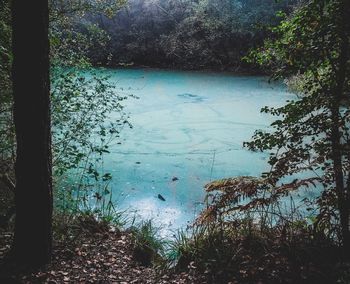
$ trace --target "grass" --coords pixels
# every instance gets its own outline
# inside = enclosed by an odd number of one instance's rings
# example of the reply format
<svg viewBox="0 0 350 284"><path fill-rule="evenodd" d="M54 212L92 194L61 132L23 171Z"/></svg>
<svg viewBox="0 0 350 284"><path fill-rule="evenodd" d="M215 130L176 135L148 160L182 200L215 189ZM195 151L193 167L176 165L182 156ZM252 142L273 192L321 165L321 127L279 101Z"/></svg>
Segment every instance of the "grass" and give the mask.
<svg viewBox="0 0 350 284"><path fill-rule="evenodd" d="M261 226L249 216L239 220L221 223L217 222L194 226L190 231L179 231L169 247L168 256L168 266L173 269L176 273L193 271L198 274L205 275L208 283L318 283L350 283L349 265L339 258L339 248L329 239L320 236L315 236L315 233L306 226L300 226L301 222L280 224L271 227Z"/></svg>
<svg viewBox="0 0 350 284"><path fill-rule="evenodd" d="M74 248L79 241L79 237L94 234L103 236L112 230L117 233L125 231L130 233L134 260L145 266L153 266L161 273L192 273L205 276L207 283L321 283L338 283L343 284L350 283L350 264L341 260L339 247L331 238L320 231L315 231L305 220L294 218L286 218L270 223L266 222L266 218L258 220L247 212L237 218L223 219L216 219L210 222L196 223L188 230L180 230L176 232L173 240L166 240L160 237L160 227L155 226L151 220L138 222L135 226L135 219L130 228L126 230L128 212L120 212L114 207L110 195L103 203L100 199L99 206L84 207L76 205L75 200L70 200L64 203L80 210L65 210L57 207L54 213L53 224L54 240L69 250L74 254Z"/></svg>
<svg viewBox="0 0 350 284"><path fill-rule="evenodd" d="M131 231L133 240L133 255L136 261L145 266L149 266L153 265L157 266L161 265L164 261L165 254L164 253L167 241L159 236L160 227L153 226L152 220L147 221L141 221L137 226L132 226L129 230Z"/></svg>

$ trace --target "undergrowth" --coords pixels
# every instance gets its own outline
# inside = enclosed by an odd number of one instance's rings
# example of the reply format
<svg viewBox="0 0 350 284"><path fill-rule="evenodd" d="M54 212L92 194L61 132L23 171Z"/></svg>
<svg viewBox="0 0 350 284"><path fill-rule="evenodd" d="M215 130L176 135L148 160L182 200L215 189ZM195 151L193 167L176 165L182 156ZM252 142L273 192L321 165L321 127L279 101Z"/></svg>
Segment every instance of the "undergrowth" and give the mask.
<svg viewBox="0 0 350 284"><path fill-rule="evenodd" d="M318 219L314 219L297 207L292 206L291 210L281 210L280 200L268 199L268 194L262 195L266 199L260 198L260 193L265 193L268 189L260 179L245 177L239 177L230 179L215 181L206 186L208 206L203 209L189 230L178 231L173 241L167 245L167 268L172 270L176 273L184 272L205 275L207 283L325 283L350 283L349 272L350 263L341 252L341 247L332 230L333 225L325 226Z"/></svg>
<svg viewBox="0 0 350 284"><path fill-rule="evenodd" d="M161 238L159 234L160 228L156 226L152 223L152 219L147 221L141 221L138 225L130 227L129 231L130 231L132 235L133 251L133 255L135 259L140 263L145 266L150 266L152 265L156 266L160 266L164 263L165 259L164 251L168 242L163 238Z"/></svg>
<svg viewBox="0 0 350 284"><path fill-rule="evenodd" d="M262 228L250 218L243 218L240 222L218 223L213 223L205 225L197 225L189 232L180 231L172 243L168 254L169 260L175 272L194 270L198 273L205 274L209 283L227 283L231 281L235 283L349 283L347 282L335 282L339 277L339 265L342 266L339 256L339 249L329 240L321 237L317 238L307 227L294 226L293 231L293 238L287 231L291 229L281 225L270 228Z"/></svg>

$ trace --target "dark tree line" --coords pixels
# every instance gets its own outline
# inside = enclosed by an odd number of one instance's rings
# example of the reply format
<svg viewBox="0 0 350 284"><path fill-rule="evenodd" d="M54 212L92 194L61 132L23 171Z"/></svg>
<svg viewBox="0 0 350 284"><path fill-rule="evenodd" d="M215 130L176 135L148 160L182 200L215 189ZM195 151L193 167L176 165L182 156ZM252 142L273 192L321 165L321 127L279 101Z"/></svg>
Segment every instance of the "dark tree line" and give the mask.
<svg viewBox="0 0 350 284"><path fill-rule="evenodd" d="M96 64L109 65L127 64L192 69L210 68L223 69L231 69L246 68L250 66L241 62L241 58L253 47L262 43L263 39L269 34L268 26L277 24L281 19L275 14L280 11L289 13L298 1L294 0L285 0L281 1L269 0L265 1L257 0L189 0L158 0L154 1L140 0L129 0L126 6L113 15L87 15L82 20L77 18L75 28L89 35L92 26L100 28L109 38L107 47L103 49L99 48L98 42L89 50L89 54Z"/></svg>

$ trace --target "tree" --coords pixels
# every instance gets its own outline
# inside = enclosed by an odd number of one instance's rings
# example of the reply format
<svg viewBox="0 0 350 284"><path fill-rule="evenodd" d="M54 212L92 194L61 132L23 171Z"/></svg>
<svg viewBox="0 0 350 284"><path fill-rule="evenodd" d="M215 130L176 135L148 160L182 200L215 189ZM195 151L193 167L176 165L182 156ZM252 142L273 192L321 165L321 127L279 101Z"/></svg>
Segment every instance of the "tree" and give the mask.
<svg viewBox="0 0 350 284"><path fill-rule="evenodd" d="M11 14L9 1L3 0L0 3L0 172L1 170L0 179L13 170L12 163L14 155L13 156L14 133L12 115L12 100L11 67L12 58L11 49Z"/></svg>
<svg viewBox="0 0 350 284"><path fill-rule="evenodd" d="M48 0L28 1L12 0L13 48L13 73L14 119L16 132L17 148L15 171L16 180L15 199L16 213L14 241L12 249L16 262L30 266L38 266L48 263L51 257L52 237L51 239L52 199L51 163L50 101L49 90L49 51L48 28Z"/></svg>
<svg viewBox="0 0 350 284"><path fill-rule="evenodd" d="M89 34L89 25L97 26L105 32L110 38L106 47L100 48L97 41L89 50L89 55L95 64L134 64L139 65L190 68L237 68L241 65L240 59L248 50L262 41L266 37L267 33L263 26L273 24L280 20L275 15L276 11L282 10L288 13L297 0L285 0L281 1L269 0L264 1L256 0L224 0L220 1L206 0L193 1L173 0L156 0L152 1L146 0L129 0L127 6L115 13L99 13L87 11L83 22L79 16L74 18L76 29L84 34ZM55 14L61 14L61 8ZM53 1L59 4L63 1ZM56 10L61 5L55 5ZM65 7L64 11L70 10Z"/></svg>
<svg viewBox="0 0 350 284"><path fill-rule="evenodd" d="M350 2L345 0L326 0L320 1L314 0L308 2L295 11L293 15L282 22L275 30L275 39L266 41L264 46L251 54L251 58L260 64L266 66L272 70L275 78L289 78L297 75L300 94L299 99L291 101L281 108L265 108L261 110L279 117L272 125L275 130L271 133L257 131L252 142L246 144L251 150L274 150L274 154L270 156L271 171L265 174L266 181L273 189L269 198L276 200L303 186L314 186L317 182L322 190L320 195L317 199L318 214L314 224L315 229L331 232L335 240L339 240L345 249L344 255L350 257L350 230L349 226L350 202L350 134L349 130L350 120L349 99L350 87L350 66L349 55L350 23L346 18L350 12ZM305 172L313 177L306 179L300 178L288 183L282 183L281 178Z"/></svg>

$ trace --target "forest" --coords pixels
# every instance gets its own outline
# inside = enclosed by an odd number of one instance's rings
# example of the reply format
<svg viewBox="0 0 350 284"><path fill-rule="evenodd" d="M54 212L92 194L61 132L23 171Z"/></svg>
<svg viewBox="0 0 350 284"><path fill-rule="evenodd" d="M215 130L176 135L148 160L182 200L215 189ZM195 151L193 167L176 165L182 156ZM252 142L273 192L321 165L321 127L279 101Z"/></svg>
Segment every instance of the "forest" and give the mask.
<svg viewBox="0 0 350 284"><path fill-rule="evenodd" d="M350 13L350 0L40 0L36 1L0 0L0 283L261 283L350 283L350 22L346 19Z"/></svg>
<svg viewBox="0 0 350 284"><path fill-rule="evenodd" d="M236 70L248 68L241 59L251 48L258 45L269 34L268 27L278 22L277 12L289 12L296 1L156 1L130 1L117 14L109 16L97 14L88 15L85 23L80 21L75 25L77 30L85 31L94 26L98 26L109 38L107 45L102 51L93 45L89 51L89 56L95 64L110 65L114 66L122 64L143 66L189 69L203 69L207 68L224 69L232 69Z"/></svg>

